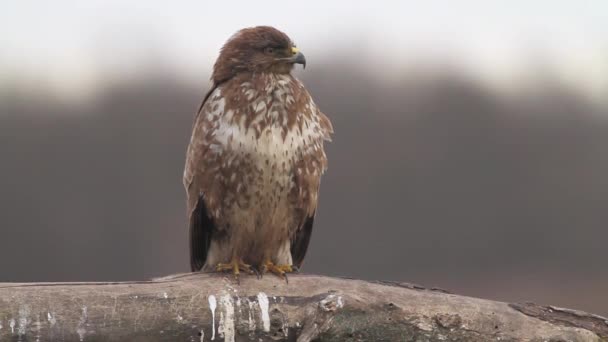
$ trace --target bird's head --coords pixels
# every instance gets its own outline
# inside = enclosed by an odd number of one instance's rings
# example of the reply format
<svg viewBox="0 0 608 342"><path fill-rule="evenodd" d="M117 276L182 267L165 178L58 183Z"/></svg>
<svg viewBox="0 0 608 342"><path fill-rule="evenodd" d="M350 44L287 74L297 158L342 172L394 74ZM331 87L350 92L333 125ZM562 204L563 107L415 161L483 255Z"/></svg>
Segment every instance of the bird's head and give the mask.
<svg viewBox="0 0 608 342"><path fill-rule="evenodd" d="M259 27L246 28L239 31L235 34L225 43L215 64L212 78L214 82L219 83L232 77L241 72L267 72L284 74L290 72L293 68L294 64L302 64L305 68L306 62L305 57L295 46L288 36L284 33L272 27L266 26L257 26Z"/></svg>

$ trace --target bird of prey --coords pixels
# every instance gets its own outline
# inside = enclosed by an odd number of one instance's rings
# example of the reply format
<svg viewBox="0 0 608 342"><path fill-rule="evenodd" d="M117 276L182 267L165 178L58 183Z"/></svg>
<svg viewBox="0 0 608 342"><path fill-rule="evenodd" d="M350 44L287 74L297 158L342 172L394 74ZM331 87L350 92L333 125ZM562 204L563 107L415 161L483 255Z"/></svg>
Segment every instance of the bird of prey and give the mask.
<svg viewBox="0 0 608 342"><path fill-rule="evenodd" d="M272 27L260 26L240 30L225 43L213 68L212 87L205 97L196 115L187 152L183 181L187 194L191 267L192 271L229 271L238 280L240 271L265 273L270 272L286 279L286 273L296 271L302 264L310 240L317 204L321 176L327 168L327 159L324 150L324 141L329 141L333 130L331 122L319 109L302 83L291 74L295 64L306 65L305 57L286 34Z"/></svg>

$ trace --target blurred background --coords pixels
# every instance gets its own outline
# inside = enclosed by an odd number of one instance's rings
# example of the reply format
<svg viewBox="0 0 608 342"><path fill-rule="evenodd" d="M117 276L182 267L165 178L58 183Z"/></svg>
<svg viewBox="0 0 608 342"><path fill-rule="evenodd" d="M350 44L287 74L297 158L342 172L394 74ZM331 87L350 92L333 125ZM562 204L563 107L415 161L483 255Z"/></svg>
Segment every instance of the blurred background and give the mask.
<svg viewBox="0 0 608 342"><path fill-rule="evenodd" d="M211 67L223 42L239 28L270 24L288 33L307 56L308 69L295 71L335 126L334 141L327 146L330 167L323 181L320 204L304 272L410 282L447 289L456 293L507 301L532 301L608 314L608 19L608 1L377 1L361 6L349 1L283 1L224 3L96 0L47 2L25 0L2 3L0 13L0 281L77 281L145 279L189 270L184 192L181 180L186 148L195 111L208 87Z"/></svg>

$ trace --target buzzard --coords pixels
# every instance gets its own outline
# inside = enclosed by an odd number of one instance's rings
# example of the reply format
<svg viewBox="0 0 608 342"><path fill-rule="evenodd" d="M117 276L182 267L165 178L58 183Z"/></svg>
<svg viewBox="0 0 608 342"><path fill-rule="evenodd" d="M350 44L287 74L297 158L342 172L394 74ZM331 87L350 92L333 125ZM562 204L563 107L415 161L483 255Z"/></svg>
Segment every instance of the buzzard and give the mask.
<svg viewBox="0 0 608 342"><path fill-rule="evenodd" d="M230 271L238 281L240 270L248 272L273 273L286 279L286 273L292 272L301 266L310 240L317 203L321 176L328 166L323 141L329 141L333 129L330 121L319 109L302 83L291 74L295 64L306 65L306 59L286 34L272 27L260 26L240 30L225 43L214 66L212 77L212 87L206 95L196 115L187 154L183 179L187 194L191 271Z"/></svg>

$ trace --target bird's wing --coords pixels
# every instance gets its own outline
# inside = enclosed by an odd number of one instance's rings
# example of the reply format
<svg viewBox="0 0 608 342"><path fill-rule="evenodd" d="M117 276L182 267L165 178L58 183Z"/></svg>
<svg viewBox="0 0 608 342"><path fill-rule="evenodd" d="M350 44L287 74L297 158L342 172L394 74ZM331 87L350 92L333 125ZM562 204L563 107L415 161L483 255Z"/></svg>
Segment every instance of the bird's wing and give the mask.
<svg viewBox="0 0 608 342"><path fill-rule="evenodd" d="M189 227L190 255L191 270L194 272L202 269L205 264L211 241L211 237L215 229L213 221L207 211L203 196L200 196L197 202L197 205L194 211L190 214Z"/></svg>
<svg viewBox="0 0 608 342"><path fill-rule="evenodd" d="M302 87L302 95L307 100L302 102L308 105L303 107L313 111L314 122L310 127L313 131L320 132L313 144L302 156L300 160L296 163L294 177L295 183L294 200L298 209L303 213L301 223L292 234L291 247L292 260L293 264L299 268L303 262L309 243L312 231L318 200L318 196L321 176L327 168L327 159L323 147L323 141L331 141L330 136L333 132L333 128L329 119L319 110L306 90Z"/></svg>
<svg viewBox="0 0 608 342"><path fill-rule="evenodd" d="M214 175L212 171L219 161L217 157L218 151L211 143L209 137L214 128L212 116L219 114L214 112L213 108L221 99L216 85L206 95L198 111L194 121L191 139L188 147L183 179L187 194L187 203L188 209L191 271L200 271L205 264L212 236L218 232L212 214L213 210L217 210L219 203L215 200L219 191L217 182L213 182Z"/></svg>
<svg viewBox="0 0 608 342"><path fill-rule="evenodd" d="M299 268L300 268L302 264L307 251L307 250L312 233L313 224L314 220L314 212L313 215L306 218L303 225L297 230L293 239L292 238L291 246L292 264Z"/></svg>
<svg viewBox="0 0 608 342"><path fill-rule="evenodd" d="M294 176L296 185L294 191L296 198L298 218L295 222L301 222L292 233L291 248L292 264L299 268L303 262L310 241L318 199L318 194L321 174L323 169L321 165L327 163L322 161L325 159L324 153L315 153L315 157L311 156L305 157L298 165Z"/></svg>

